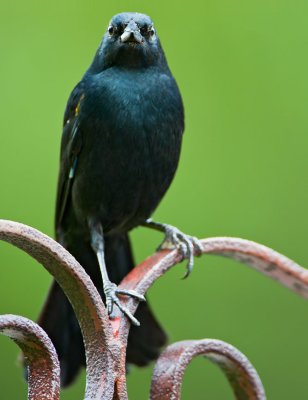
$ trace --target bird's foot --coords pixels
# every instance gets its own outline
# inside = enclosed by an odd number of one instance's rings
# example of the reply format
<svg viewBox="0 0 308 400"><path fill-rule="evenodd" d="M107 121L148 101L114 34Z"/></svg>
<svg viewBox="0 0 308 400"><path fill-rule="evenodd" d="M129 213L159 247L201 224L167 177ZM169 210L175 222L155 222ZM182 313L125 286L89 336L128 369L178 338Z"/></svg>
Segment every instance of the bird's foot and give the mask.
<svg viewBox="0 0 308 400"><path fill-rule="evenodd" d="M146 301L145 297L137 292L133 290L123 290L118 288L115 284L111 282L107 282L104 286L104 290L106 298L106 303L107 311L109 315L112 313L114 304L127 316L133 325L140 326L140 322L135 318L127 308L122 305L117 295L124 295L132 297L140 301Z"/></svg>
<svg viewBox="0 0 308 400"><path fill-rule="evenodd" d="M164 240L158 249L175 248L179 249L181 253L184 258L188 258L187 269L186 273L184 278L187 278L191 272L193 268L194 262L194 254L198 256L202 254L202 245L200 241L195 237L185 234L175 227L167 224L162 224L164 228L165 236Z"/></svg>

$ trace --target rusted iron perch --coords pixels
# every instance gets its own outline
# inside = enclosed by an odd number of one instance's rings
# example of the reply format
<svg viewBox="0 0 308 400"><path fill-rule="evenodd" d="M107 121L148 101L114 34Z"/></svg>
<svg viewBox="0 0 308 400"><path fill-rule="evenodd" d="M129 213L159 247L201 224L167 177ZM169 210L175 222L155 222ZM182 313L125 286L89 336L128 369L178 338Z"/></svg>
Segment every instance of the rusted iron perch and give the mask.
<svg viewBox="0 0 308 400"><path fill-rule="evenodd" d="M80 324L85 344L86 358L86 386L84 398L88 400L128 400L126 385L126 348L130 322L116 309L111 320L108 316L105 307L98 292L80 264L60 245L52 239L31 227L11 221L0 220L0 239L22 249L44 266L57 281L71 302ZM155 367L152 380L150 399L173 400L180 399L181 385L185 368L194 357L202 355L219 366L225 374L231 385L236 398L242 400L265 400L265 393L259 376L247 358L230 344L214 339L204 339L197 341L185 341L176 343L168 347L159 358ZM24 352L29 367L29 382L28 399L35 400L49 399L54 400L59 399L59 365L56 353L52 344L47 336L37 324L19 316L3 315L0 319L0 332L14 340ZM291 260L269 248L253 242L236 238L217 238L202 239L203 254L220 255L234 259L254 268L276 280L301 296L308 297L308 271ZM183 259L177 250L163 250L150 257L132 270L121 283L120 287L124 289L133 289L144 295L154 281ZM134 314L138 304L133 298L123 298L124 305Z"/></svg>

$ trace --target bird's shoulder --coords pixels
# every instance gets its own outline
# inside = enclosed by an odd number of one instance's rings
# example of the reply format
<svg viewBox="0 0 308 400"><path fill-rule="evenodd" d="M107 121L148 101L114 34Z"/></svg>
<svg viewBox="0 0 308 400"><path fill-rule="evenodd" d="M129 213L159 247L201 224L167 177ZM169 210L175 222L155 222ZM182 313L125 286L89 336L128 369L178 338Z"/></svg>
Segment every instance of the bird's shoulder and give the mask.
<svg viewBox="0 0 308 400"><path fill-rule="evenodd" d="M67 158L71 163L71 158L74 153L78 153L81 146L81 138L79 126L80 124L80 110L84 101L86 88L85 82L81 80L74 88L71 93L68 100L64 113L62 134L61 147L61 158Z"/></svg>
<svg viewBox="0 0 308 400"><path fill-rule="evenodd" d="M86 87L85 83L82 79L74 88L71 93L70 95L65 109L64 116L63 124L64 126L70 122L77 116L78 116L81 103L85 96Z"/></svg>

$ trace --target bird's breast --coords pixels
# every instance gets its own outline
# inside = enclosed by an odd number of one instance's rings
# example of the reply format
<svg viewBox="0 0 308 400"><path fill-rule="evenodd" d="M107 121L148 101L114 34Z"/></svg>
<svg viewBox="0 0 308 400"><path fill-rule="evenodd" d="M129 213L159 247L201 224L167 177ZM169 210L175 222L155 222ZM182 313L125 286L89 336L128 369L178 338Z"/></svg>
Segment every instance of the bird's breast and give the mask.
<svg viewBox="0 0 308 400"><path fill-rule="evenodd" d="M181 100L173 90L164 83L160 85L160 79L146 76L135 76L130 79L120 79L121 85L112 79L107 83L96 86L94 91L89 93L87 108L83 110L83 118L82 131L84 144L78 167L79 171L76 175L75 193L83 193L76 196L80 203L77 207L87 208L89 212L99 212L102 219L106 219L106 224L113 226L120 225L134 225L134 221L146 218L155 208L170 184L175 172L178 163L183 127L183 118ZM85 103L88 98L85 93Z"/></svg>

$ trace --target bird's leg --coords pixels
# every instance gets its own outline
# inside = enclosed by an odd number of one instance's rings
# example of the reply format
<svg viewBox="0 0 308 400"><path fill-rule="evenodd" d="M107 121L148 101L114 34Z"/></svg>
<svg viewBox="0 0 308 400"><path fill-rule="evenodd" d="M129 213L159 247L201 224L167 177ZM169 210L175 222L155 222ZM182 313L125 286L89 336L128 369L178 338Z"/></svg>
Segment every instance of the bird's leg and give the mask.
<svg viewBox="0 0 308 400"><path fill-rule="evenodd" d="M187 235L182 232L177 228L171 225L156 222L151 219L147 219L142 225L162 232L165 234L165 237L158 249L174 248L178 248L184 257L188 258L187 271L184 277L185 279L191 273L194 263L194 254L199 255L202 253L202 245L200 241L195 237Z"/></svg>
<svg viewBox="0 0 308 400"><path fill-rule="evenodd" d="M127 308L122 305L117 295L125 295L130 296L140 301L145 301L145 297L137 292L133 290L121 290L113 283L109 279L105 262L104 249L104 238L102 226L100 224L96 224L90 223L91 244L92 248L96 254L98 261L102 277L103 283L103 289L105 294L106 300L106 305L109 316L112 313L114 304L127 316L134 325L139 326L140 324L138 320L133 316Z"/></svg>

